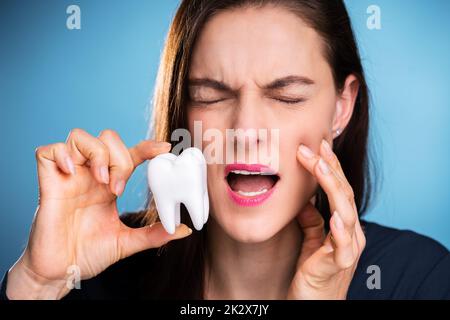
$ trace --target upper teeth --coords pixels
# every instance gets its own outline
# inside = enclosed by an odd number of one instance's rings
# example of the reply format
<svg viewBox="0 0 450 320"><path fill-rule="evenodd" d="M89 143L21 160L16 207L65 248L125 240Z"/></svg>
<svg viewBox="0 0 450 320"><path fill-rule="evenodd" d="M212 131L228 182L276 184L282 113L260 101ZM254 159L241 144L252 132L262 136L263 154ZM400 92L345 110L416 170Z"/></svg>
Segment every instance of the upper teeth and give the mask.
<svg viewBox="0 0 450 320"><path fill-rule="evenodd" d="M260 172L254 171L238 170L232 170L231 172L236 174L249 175L259 175L262 173Z"/></svg>

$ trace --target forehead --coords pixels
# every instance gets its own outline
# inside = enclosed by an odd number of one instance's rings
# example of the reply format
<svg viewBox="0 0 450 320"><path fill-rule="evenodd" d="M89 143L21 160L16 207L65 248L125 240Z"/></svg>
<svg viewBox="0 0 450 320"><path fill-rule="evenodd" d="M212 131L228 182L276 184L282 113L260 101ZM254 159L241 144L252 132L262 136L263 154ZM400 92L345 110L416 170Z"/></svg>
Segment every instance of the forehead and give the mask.
<svg viewBox="0 0 450 320"><path fill-rule="evenodd" d="M194 47L190 70L190 77L210 77L235 85L242 85L243 80L251 78L256 81L268 82L275 78L285 76L289 74L296 74L313 78L330 75L331 71L323 55L323 44L322 40L315 30L306 25L299 16L282 7L266 6L261 8L239 8L225 11L215 15L205 24Z"/></svg>

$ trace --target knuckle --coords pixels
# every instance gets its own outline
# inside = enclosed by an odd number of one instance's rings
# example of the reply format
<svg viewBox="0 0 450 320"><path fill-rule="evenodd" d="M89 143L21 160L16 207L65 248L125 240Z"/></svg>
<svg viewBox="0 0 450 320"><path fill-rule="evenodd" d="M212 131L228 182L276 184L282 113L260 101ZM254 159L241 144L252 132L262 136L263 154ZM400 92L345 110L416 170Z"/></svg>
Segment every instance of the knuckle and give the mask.
<svg viewBox="0 0 450 320"><path fill-rule="evenodd" d="M360 252L361 252L365 249L366 245L366 238L363 234L361 237L360 246Z"/></svg>
<svg viewBox="0 0 450 320"><path fill-rule="evenodd" d="M62 151L66 149L66 144L61 142L53 144L53 149L56 151Z"/></svg>
<svg viewBox="0 0 450 320"><path fill-rule="evenodd" d="M352 238L348 235L346 235L341 241L342 248L343 247L351 247L352 243Z"/></svg>
<svg viewBox="0 0 450 320"><path fill-rule="evenodd" d="M74 128L70 131L69 135L69 139L71 136L72 138L75 137L79 136L86 133L86 131L80 128Z"/></svg>
<svg viewBox="0 0 450 320"><path fill-rule="evenodd" d="M111 129L104 129L106 130L102 130L102 132L100 134L101 137L113 139L119 138L119 136L117 132Z"/></svg>
<svg viewBox="0 0 450 320"><path fill-rule="evenodd" d="M346 187L346 192L349 199L349 200L353 201L355 199L355 195L352 187L350 186L349 185L347 189Z"/></svg>
<svg viewBox="0 0 450 320"><path fill-rule="evenodd" d="M341 168L340 162L339 160L335 154L334 153L331 157L330 161L333 167L338 169L339 171Z"/></svg>
<svg viewBox="0 0 450 320"><path fill-rule="evenodd" d="M134 170L134 166L130 158L128 162L128 160L121 163L118 167L118 168L123 174L127 176L131 174Z"/></svg>
<svg viewBox="0 0 450 320"><path fill-rule="evenodd" d="M102 144L98 144L92 151L93 156L96 157L104 158L108 156L109 154L109 152L107 148Z"/></svg>
<svg viewBox="0 0 450 320"><path fill-rule="evenodd" d="M350 204L351 204L355 203L355 199L354 196L350 195L347 194L347 199Z"/></svg>
<svg viewBox="0 0 450 320"><path fill-rule="evenodd" d="M356 225L357 219L356 215L355 214L351 214L348 218L347 220L349 225L352 227L354 227Z"/></svg>
<svg viewBox="0 0 450 320"><path fill-rule="evenodd" d="M339 262L339 267L345 270L350 268L355 264L355 260L354 257L350 256L346 258Z"/></svg>
<svg viewBox="0 0 450 320"><path fill-rule="evenodd" d="M345 189L343 189L343 186L341 181L337 177L333 175L332 181L332 185L334 189L339 190L340 190L340 189L345 191Z"/></svg>
<svg viewBox="0 0 450 320"><path fill-rule="evenodd" d="M38 146L37 148L36 146L34 153L35 151L35 155L36 157L40 156L40 154L44 151L42 150L46 147L44 146Z"/></svg>
<svg viewBox="0 0 450 320"><path fill-rule="evenodd" d="M130 161L124 166L124 170L127 174L131 174L134 170L134 165L131 160L130 158Z"/></svg>

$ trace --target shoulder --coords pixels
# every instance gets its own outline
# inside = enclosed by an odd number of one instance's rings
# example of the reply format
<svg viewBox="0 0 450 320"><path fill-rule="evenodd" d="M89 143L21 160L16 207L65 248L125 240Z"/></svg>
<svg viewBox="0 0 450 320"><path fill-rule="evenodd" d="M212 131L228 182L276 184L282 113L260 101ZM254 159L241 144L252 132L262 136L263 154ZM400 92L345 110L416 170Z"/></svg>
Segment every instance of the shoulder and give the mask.
<svg viewBox="0 0 450 320"><path fill-rule="evenodd" d="M362 299L426 299L430 298L445 299L450 299L450 258L449 251L441 244L430 238L408 230L400 230L379 225L375 223L361 221L367 240L366 247L361 257L349 291L349 298Z"/></svg>

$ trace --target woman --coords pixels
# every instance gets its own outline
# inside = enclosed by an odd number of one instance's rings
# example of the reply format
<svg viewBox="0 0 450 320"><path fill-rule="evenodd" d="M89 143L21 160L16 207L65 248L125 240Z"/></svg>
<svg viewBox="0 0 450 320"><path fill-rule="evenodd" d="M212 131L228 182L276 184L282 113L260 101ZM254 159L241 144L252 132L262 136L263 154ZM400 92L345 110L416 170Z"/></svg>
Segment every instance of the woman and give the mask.
<svg viewBox="0 0 450 320"><path fill-rule="evenodd" d="M339 0L186 0L181 3L170 29L163 53L154 100L154 133L156 141L169 141L174 129L185 128L193 133L195 121L201 121L204 130L215 129L222 133L229 129L276 129L279 133L279 164L270 176L247 174L253 170L248 161L237 165L239 172L228 168L231 162L208 164L208 186L210 202L210 219L202 231L192 232L190 220L183 209L182 222L172 236L164 231L151 200L144 212L119 216L116 203L134 169L143 162L171 149L168 142L144 141L128 150L117 133L106 129L97 138L80 129L72 130L66 142L39 147L36 152L38 167L40 199L27 247L3 281L3 298L16 299L57 298L140 298L251 299L281 299L450 298L450 260L448 251L435 241L411 232L400 231L358 220L368 207L372 187L367 149L369 123L368 92L358 51L345 5ZM261 148L270 141L259 137L237 138L232 141L238 146ZM68 282L74 273L82 278L81 289L72 289Z"/></svg>

